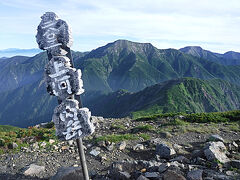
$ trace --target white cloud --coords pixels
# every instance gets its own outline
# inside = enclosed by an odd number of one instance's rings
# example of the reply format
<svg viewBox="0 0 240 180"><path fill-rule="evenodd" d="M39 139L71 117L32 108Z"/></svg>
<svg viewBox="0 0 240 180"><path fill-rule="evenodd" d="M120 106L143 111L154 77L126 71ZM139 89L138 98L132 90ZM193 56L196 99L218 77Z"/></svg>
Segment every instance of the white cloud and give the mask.
<svg viewBox="0 0 240 180"><path fill-rule="evenodd" d="M95 0L88 1L76 0L55 1L39 0L28 1L24 0L6 0L0 5L10 9L14 9L18 10L14 14L2 13L0 7L0 19L4 28L0 28L0 33L27 34L33 36L36 32L36 28L40 20L40 16L47 11L54 11L63 19L67 21L72 26L74 37L88 37L83 40L77 38L75 41L74 49L91 50L87 48L95 48L102 42L110 42L107 40L118 38L127 38L134 39L141 42L151 42L160 48L168 48L165 46L176 48L182 47L185 45L201 45L219 52L231 50L240 51L240 40L238 33L240 26L240 4L239 0L214 0L210 1L204 0L200 1L190 0L133 0L129 1L125 0L118 1L106 0L99 1Z"/></svg>

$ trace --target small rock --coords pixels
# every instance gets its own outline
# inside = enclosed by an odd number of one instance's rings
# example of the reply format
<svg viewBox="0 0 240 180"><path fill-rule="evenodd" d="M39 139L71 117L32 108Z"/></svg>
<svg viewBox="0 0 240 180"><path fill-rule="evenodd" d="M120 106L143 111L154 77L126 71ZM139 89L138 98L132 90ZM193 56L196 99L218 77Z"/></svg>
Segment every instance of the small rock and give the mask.
<svg viewBox="0 0 240 180"><path fill-rule="evenodd" d="M203 150L194 150L191 154L193 158L201 157L202 159L204 157L204 153Z"/></svg>
<svg viewBox="0 0 240 180"><path fill-rule="evenodd" d="M232 160L230 163L232 167L240 169L240 160Z"/></svg>
<svg viewBox="0 0 240 180"><path fill-rule="evenodd" d="M67 146L63 146L62 145L61 150L68 150L70 148Z"/></svg>
<svg viewBox="0 0 240 180"><path fill-rule="evenodd" d="M124 171L125 172L119 172L119 178L125 180L126 179L130 179L131 177L131 176L128 172Z"/></svg>
<svg viewBox="0 0 240 180"><path fill-rule="evenodd" d="M101 162L108 160L107 159L107 155L105 154L103 155L99 155L101 160Z"/></svg>
<svg viewBox="0 0 240 180"><path fill-rule="evenodd" d="M231 176L238 176L239 174L233 171L226 171L226 175Z"/></svg>
<svg viewBox="0 0 240 180"><path fill-rule="evenodd" d="M44 142L40 143L40 146L44 148L45 148L47 144L45 143L47 142Z"/></svg>
<svg viewBox="0 0 240 180"><path fill-rule="evenodd" d="M78 164L74 164L73 167L78 167L79 165Z"/></svg>
<svg viewBox="0 0 240 180"><path fill-rule="evenodd" d="M35 150L39 149L39 147L38 142L36 142L32 144L32 148Z"/></svg>
<svg viewBox="0 0 240 180"><path fill-rule="evenodd" d="M159 173L157 172L146 172L145 175L145 177L150 178L155 178L159 177Z"/></svg>
<svg viewBox="0 0 240 180"><path fill-rule="evenodd" d="M164 138L171 138L172 137L171 133L167 132L161 132L160 135Z"/></svg>
<svg viewBox="0 0 240 180"><path fill-rule="evenodd" d="M56 151L57 150L60 148L56 145L53 145L53 147Z"/></svg>
<svg viewBox="0 0 240 180"><path fill-rule="evenodd" d="M146 172L146 168L142 168L144 169L141 169L141 173L145 173Z"/></svg>
<svg viewBox="0 0 240 180"><path fill-rule="evenodd" d="M195 159L195 164L199 165L206 166L206 160L202 158L198 157Z"/></svg>
<svg viewBox="0 0 240 180"><path fill-rule="evenodd" d="M18 146L14 141L12 144L11 142L8 146L9 149L14 149L18 147Z"/></svg>
<svg viewBox="0 0 240 180"><path fill-rule="evenodd" d="M163 180L186 180L186 178L182 176L182 175L174 171L169 170L165 172L163 176Z"/></svg>
<svg viewBox="0 0 240 180"><path fill-rule="evenodd" d="M45 171L45 167L44 166L40 166L33 164L32 164L24 171L24 175L28 176L32 176L37 175L42 172Z"/></svg>
<svg viewBox="0 0 240 180"><path fill-rule="evenodd" d="M142 175L141 175L136 179L139 180L149 180L149 179Z"/></svg>
<svg viewBox="0 0 240 180"><path fill-rule="evenodd" d="M55 143L55 140L51 139L49 139L49 143L51 144Z"/></svg>
<svg viewBox="0 0 240 180"><path fill-rule="evenodd" d="M74 141L73 140L69 140L68 143L69 146L73 146L74 145Z"/></svg>
<svg viewBox="0 0 240 180"><path fill-rule="evenodd" d="M166 162L168 163L164 163L160 165L158 171L161 173L165 172L168 168L170 165L170 163Z"/></svg>
<svg viewBox="0 0 240 180"><path fill-rule="evenodd" d="M207 144L204 149L205 149L204 152L205 155L208 160L211 161L217 160L221 162L221 163L225 163L229 161L229 160L225 153L227 152L227 150L225 146L222 141L221 143L220 141L218 142L211 142L207 143Z"/></svg>
<svg viewBox="0 0 240 180"><path fill-rule="evenodd" d="M82 169L79 167L60 167L57 171L57 172L53 177L52 176L50 180L77 180L84 179L83 172L82 174Z"/></svg>
<svg viewBox="0 0 240 180"><path fill-rule="evenodd" d="M160 156L160 158L164 158L167 159L171 158L172 155L176 154L175 150L172 148L171 148L165 144L158 144L156 147L156 154Z"/></svg>
<svg viewBox="0 0 240 180"><path fill-rule="evenodd" d="M98 141L97 144L99 147L106 147L106 145L105 141Z"/></svg>
<svg viewBox="0 0 240 180"><path fill-rule="evenodd" d="M179 156L175 158L170 161L176 161L180 163L190 163L190 160L183 156Z"/></svg>
<svg viewBox="0 0 240 180"><path fill-rule="evenodd" d="M120 172L128 172L128 173L136 171L136 165L138 165L134 162L129 161L127 162L115 162L111 164L109 172L110 177L115 178L120 176Z"/></svg>
<svg viewBox="0 0 240 180"><path fill-rule="evenodd" d="M90 154L96 157L97 156L101 153L100 152L98 148L93 149L91 152L90 150Z"/></svg>
<svg viewBox="0 0 240 180"><path fill-rule="evenodd" d="M172 161L170 164L170 168L176 169L180 168L184 169L185 165L176 161Z"/></svg>
<svg viewBox="0 0 240 180"><path fill-rule="evenodd" d="M113 151L115 144L116 143L107 141L106 143L105 141L106 147L105 148L109 151Z"/></svg>
<svg viewBox="0 0 240 180"><path fill-rule="evenodd" d="M157 146L158 144L162 144L163 142L164 141L160 138L154 138L156 139L152 139L148 142L151 144Z"/></svg>
<svg viewBox="0 0 240 180"><path fill-rule="evenodd" d="M120 150L124 150L125 149L127 144L125 143L127 142L123 141L122 142L118 144L118 149Z"/></svg>
<svg viewBox="0 0 240 180"><path fill-rule="evenodd" d="M188 180L202 180L203 170L200 170L196 169L198 170L193 170L188 172L187 177Z"/></svg>
<svg viewBox="0 0 240 180"><path fill-rule="evenodd" d="M224 139L220 136L216 134L215 135L211 135L208 139L208 141L212 141L217 142L219 141L224 142Z"/></svg>
<svg viewBox="0 0 240 180"><path fill-rule="evenodd" d="M144 145L142 144L138 144L134 146L133 149L134 151L143 150L144 150Z"/></svg>

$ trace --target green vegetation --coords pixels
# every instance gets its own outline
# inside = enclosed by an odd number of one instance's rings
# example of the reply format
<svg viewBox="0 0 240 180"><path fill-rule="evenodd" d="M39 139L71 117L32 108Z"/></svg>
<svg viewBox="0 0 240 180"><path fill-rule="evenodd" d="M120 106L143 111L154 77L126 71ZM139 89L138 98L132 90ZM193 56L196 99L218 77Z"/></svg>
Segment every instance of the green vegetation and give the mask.
<svg viewBox="0 0 240 180"><path fill-rule="evenodd" d="M149 134L142 133L140 134L137 135L145 140L145 141L151 139L151 136Z"/></svg>
<svg viewBox="0 0 240 180"><path fill-rule="evenodd" d="M167 125L171 125L169 124L176 125L183 125L188 122L191 123L211 123L230 122L239 122L240 120L240 110L235 110L233 111L220 112L202 113L194 113L190 114L182 113L173 113L157 114L149 116L145 116L136 118L135 120L138 121L162 121L166 118L172 117L173 119L172 121L170 120ZM181 115L182 119L178 119Z"/></svg>
<svg viewBox="0 0 240 180"><path fill-rule="evenodd" d="M95 100L94 105L92 109L96 110L96 113L107 117L122 117L131 115L134 119L145 116L150 116L168 113L166 116L178 115L184 113L184 114L210 112L218 112L232 110L239 108L240 96L240 87L225 81L219 79L203 80L192 78L182 78L168 81L146 88L139 92L135 93L119 91L102 96ZM98 106L98 104L104 104L104 106ZM221 121L225 121L223 117ZM232 93L225 93L230 92Z"/></svg>
<svg viewBox="0 0 240 180"><path fill-rule="evenodd" d="M123 40L119 40L96 49L88 53L84 53L72 52L76 67L82 70L84 85L86 92L83 98L84 104L96 115L107 117L114 117L127 116L133 113L135 117L139 116L171 112L208 112L232 110L239 108L236 104L239 100L240 91L238 87L229 83L240 84L240 66L225 66L183 53L179 50L171 49L160 50L148 43L139 43ZM25 127L51 119L53 109L57 104L57 99L48 95L45 86L42 80L43 68L48 61L46 53L41 53L33 57L14 57L5 60L0 68L0 84L4 84L0 89L1 94L0 107L2 110L0 113L1 123L15 125L13 126ZM115 92L121 89L127 90L120 93ZM198 80L190 79L184 77L200 78ZM222 80L209 80L218 78ZM200 79L209 79L202 81ZM17 81L13 79L17 77Z"/></svg>
<svg viewBox="0 0 240 180"><path fill-rule="evenodd" d="M6 125L0 125L0 132L5 132L16 131L20 129L20 128L14 126Z"/></svg>
<svg viewBox="0 0 240 180"><path fill-rule="evenodd" d="M146 132L154 130L154 127L153 126L149 124L144 124L146 125L141 125L137 126L132 129L132 132L136 133L139 132Z"/></svg>
<svg viewBox="0 0 240 180"><path fill-rule="evenodd" d="M30 138L34 140L39 142L44 141L48 142L50 138L51 139L57 139L55 135L55 131L54 127L48 128L42 128L30 127L26 129L27 128L20 128L9 126L2 126L1 124L0 129L1 129L0 134L0 145L1 149L0 153L2 152L8 151L8 146L14 142L15 143L17 143L18 147L19 148L13 150L16 151L20 150L21 147L25 147L29 146L28 138L29 139Z"/></svg>
<svg viewBox="0 0 240 180"><path fill-rule="evenodd" d="M111 129L116 129L119 130L117 129L124 130L126 129L124 125L117 123L116 124L112 124L111 127Z"/></svg>

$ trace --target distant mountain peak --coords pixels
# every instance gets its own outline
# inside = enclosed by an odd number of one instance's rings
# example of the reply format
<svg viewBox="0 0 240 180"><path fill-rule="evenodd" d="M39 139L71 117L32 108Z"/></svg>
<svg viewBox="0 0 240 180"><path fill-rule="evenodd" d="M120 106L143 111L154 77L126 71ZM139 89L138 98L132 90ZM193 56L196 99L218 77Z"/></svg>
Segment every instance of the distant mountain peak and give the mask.
<svg viewBox="0 0 240 180"><path fill-rule="evenodd" d="M181 52L195 56L201 58L214 62L225 65L239 65L240 63L240 53L232 51L229 51L223 54L217 53L216 53L203 49L199 46L187 46L178 50L182 51Z"/></svg>
<svg viewBox="0 0 240 180"><path fill-rule="evenodd" d="M203 50L202 47L198 46L187 46L183 48L180 49L188 49L199 50Z"/></svg>
<svg viewBox="0 0 240 180"><path fill-rule="evenodd" d="M130 41L128 40L120 39L113 42L109 43L104 46L98 48L90 52L87 57L92 57L98 58L103 56L106 54L118 54L122 52L122 51L126 51L128 53L132 52L133 53L143 53L145 54L153 50L153 49L157 49L150 43L142 43Z"/></svg>

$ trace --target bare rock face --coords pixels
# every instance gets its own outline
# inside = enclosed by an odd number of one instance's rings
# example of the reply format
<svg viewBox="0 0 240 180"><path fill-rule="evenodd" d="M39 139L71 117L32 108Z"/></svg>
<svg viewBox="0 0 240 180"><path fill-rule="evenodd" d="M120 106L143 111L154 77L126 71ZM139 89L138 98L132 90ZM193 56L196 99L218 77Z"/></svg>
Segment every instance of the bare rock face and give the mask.
<svg viewBox="0 0 240 180"><path fill-rule="evenodd" d="M207 159L210 161L218 160L219 161L222 163L225 163L229 161L228 157L226 155L227 150L225 146L222 141L221 143L220 141L218 142L211 142L207 143L204 149L204 153Z"/></svg>

